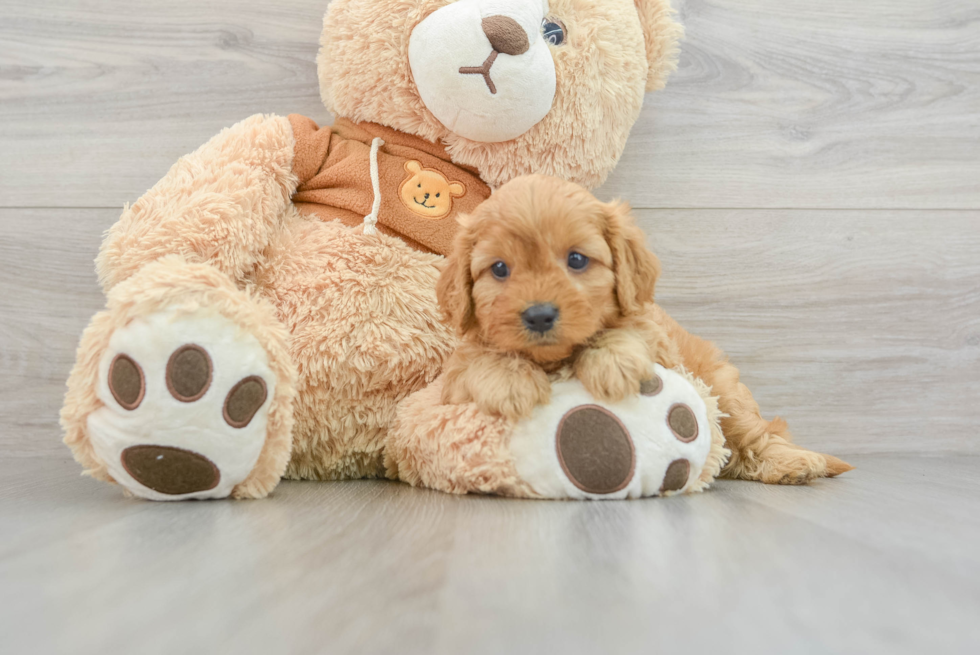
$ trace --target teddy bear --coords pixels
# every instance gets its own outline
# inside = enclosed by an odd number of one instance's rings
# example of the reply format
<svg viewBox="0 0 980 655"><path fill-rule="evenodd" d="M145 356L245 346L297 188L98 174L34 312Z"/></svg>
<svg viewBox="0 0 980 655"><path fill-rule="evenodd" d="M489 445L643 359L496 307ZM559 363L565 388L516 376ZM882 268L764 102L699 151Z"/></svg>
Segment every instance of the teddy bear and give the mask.
<svg viewBox="0 0 980 655"><path fill-rule="evenodd" d="M553 497L632 496L700 488L718 473L724 458L718 407L703 383L683 371L661 371L661 397L634 399L629 407L604 407L602 416L622 426L609 466L617 471L646 462L643 443L626 445L623 432L669 444L670 456L691 462L684 477L662 465L612 492L590 480L587 469L606 466L602 449L583 453L581 429L568 431L565 467L553 456L545 466L535 449L557 454L562 447L518 436L555 433L562 408L588 404L573 379L543 415L517 427L448 407L443 426L466 421L466 429L455 432L409 424L414 411L427 397L457 339L441 317L434 291L441 263L451 246L458 221L503 183L529 171L550 174L593 188L602 183L618 161L647 91L659 90L675 65L680 29L666 0L332 0L325 15L317 63L322 99L337 119L327 127L301 116L255 115L223 131L173 166L163 179L125 210L107 234L95 264L107 300L81 337L61 416L65 442L88 474L146 499L262 498L283 478L322 480L388 477L451 491ZM664 414L663 398L684 398L703 441L674 445L665 422L644 420L642 407ZM502 466L491 482L479 478L484 456ZM660 426L652 438L646 422Z"/></svg>

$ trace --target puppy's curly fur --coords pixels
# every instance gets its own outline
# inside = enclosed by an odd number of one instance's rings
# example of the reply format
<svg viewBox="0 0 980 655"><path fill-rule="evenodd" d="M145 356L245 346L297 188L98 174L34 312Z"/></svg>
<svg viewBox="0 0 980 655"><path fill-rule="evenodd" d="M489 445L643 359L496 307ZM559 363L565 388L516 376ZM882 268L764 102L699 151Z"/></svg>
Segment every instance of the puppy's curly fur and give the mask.
<svg viewBox="0 0 980 655"><path fill-rule="evenodd" d="M550 401L550 377L577 377L596 399L614 402L639 392L641 381L651 378L654 361L668 368L682 365L712 386L726 415L721 424L733 456L723 474L771 483L800 484L817 477L832 477L853 468L841 460L793 445L784 420L765 421L749 390L738 381L738 371L713 344L687 333L652 301L660 267L624 202L602 203L580 186L551 177L534 175L517 178L501 187L470 216L466 217L436 289L441 307L462 338L460 345L445 367L443 402L454 404L473 402L483 411L516 420L529 415L535 406ZM528 319L528 309L547 307L549 319L543 326Z"/></svg>
<svg viewBox="0 0 980 655"><path fill-rule="evenodd" d="M633 223L626 204L602 204L581 187L553 178L531 175L506 184L469 219L437 287L440 303L463 334L462 344L447 365L443 399L449 403L474 402L484 411L517 420L529 414L535 405L548 402L550 390L548 375L569 367L595 398L613 402L639 392L641 380L650 379L654 360L669 367L680 362L664 330L643 316L652 300L660 263L644 245L645 237ZM547 326L535 331L528 323L526 312L537 306L557 315Z"/></svg>

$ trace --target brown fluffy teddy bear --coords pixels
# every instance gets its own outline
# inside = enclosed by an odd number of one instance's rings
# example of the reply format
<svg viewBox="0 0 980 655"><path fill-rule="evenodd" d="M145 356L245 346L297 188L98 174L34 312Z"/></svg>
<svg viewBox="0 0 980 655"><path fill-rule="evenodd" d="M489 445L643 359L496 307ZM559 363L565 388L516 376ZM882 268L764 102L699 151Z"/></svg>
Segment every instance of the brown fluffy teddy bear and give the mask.
<svg viewBox="0 0 980 655"><path fill-rule="evenodd" d="M442 258L452 244L459 216L472 211L494 188L525 172L547 173L594 188L614 169L647 91L661 88L674 63L680 31L665 0L333 0L325 17L318 66L323 101L338 119L327 128L301 116L255 115L219 134L195 152L179 160L161 181L124 212L103 243L96 265L108 302L83 334L62 413L65 440L88 473L149 499L264 497L282 477L323 480L394 475L418 483L420 467L442 472L425 483L449 490L541 495L516 474L506 485L476 482L484 455L514 464L505 434L460 436L449 453L430 441L415 448L407 441L385 453L399 402L434 381L456 342L453 330L441 320L434 291ZM669 371L664 374L672 393L703 400L696 419L704 427L716 423L704 385Z"/></svg>

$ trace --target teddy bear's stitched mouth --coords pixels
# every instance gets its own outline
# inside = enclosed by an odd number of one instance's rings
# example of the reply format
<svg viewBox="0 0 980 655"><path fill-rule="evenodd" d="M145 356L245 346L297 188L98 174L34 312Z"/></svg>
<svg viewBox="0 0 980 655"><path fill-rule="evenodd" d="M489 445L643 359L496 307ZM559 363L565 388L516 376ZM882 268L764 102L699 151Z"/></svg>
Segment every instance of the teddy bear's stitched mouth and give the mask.
<svg viewBox="0 0 980 655"><path fill-rule="evenodd" d="M430 206L425 204L425 201L421 202L419 202L413 195L413 201L417 204L423 207L428 208L435 208L435 205Z"/></svg>
<svg viewBox="0 0 980 655"><path fill-rule="evenodd" d="M461 67L458 72L463 75L472 74L477 74L482 75L492 95L497 93L496 87L490 75L491 69L499 53L497 50L493 50L489 56L480 67Z"/></svg>

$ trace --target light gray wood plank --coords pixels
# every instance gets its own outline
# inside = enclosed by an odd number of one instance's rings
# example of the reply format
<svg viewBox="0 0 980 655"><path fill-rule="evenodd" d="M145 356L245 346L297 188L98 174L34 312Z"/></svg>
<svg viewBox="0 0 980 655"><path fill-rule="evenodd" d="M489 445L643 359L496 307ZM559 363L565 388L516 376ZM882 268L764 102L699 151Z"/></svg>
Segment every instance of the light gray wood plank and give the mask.
<svg viewBox="0 0 980 655"><path fill-rule="evenodd" d="M0 261L4 262L5 277L0 292L0 451L24 455L63 454L58 416L79 338L92 315L104 306L104 298L98 285L93 262L104 231L118 218L121 210L77 209L52 210L34 209L0 209Z"/></svg>
<svg viewBox="0 0 980 655"><path fill-rule="evenodd" d="M254 502L224 501L166 504L124 499L117 489L77 476L72 464L62 459L0 459L0 635L11 652L267 652L584 653L716 652L721 644L731 654L975 652L980 643L976 614L980 609L980 555L964 545L978 540L976 456L934 458L859 456L857 471L804 488L771 488L744 482L724 482L701 496L610 503L573 503L450 496L387 482L283 483L270 499ZM956 527L935 517L960 518Z"/></svg>
<svg viewBox="0 0 980 655"><path fill-rule="evenodd" d="M680 69L664 92L651 95L621 164L601 193L624 196L644 207L863 207L980 208L980 8L971 0L922 3L918 0L825 0L676 0L687 29ZM240 0L190 1L54 0L45 3L6 0L0 36L0 206L114 207L133 200L163 175L172 163L221 129L255 112L304 113L322 121L330 120L319 101L314 60L325 0L303 0L286 4Z"/></svg>
<svg viewBox="0 0 980 655"><path fill-rule="evenodd" d="M319 99L315 59L326 0L298 0L287 3L230 0L155 2L148 0L53 0L43 3L20 0L5 0L0 28L0 153L0 206L116 207L135 200L161 177L179 157L197 148L220 130L254 113L302 113L320 120L330 120Z"/></svg>
<svg viewBox="0 0 980 655"><path fill-rule="evenodd" d="M979 572L974 536L980 528L980 496L972 492L976 484L976 457L945 456L927 453L922 455L884 454L857 456L858 470L846 477L847 484L817 485L793 494L782 493L769 486L726 484L725 491L738 499L757 503L778 511L785 516L799 518L833 532L842 538L859 542L888 553L892 560L913 559L929 563L950 573L974 580ZM876 519L869 521L868 514L873 511ZM976 590L980 599L980 586Z"/></svg>
<svg viewBox="0 0 980 655"><path fill-rule="evenodd" d="M980 267L975 253L980 249L980 212L908 211L789 211L707 210L673 211L641 210L637 215L653 250L661 256L664 270L658 289L658 301L691 332L718 343L738 367L766 414L786 417L799 442L823 450L845 452L979 450L980 411Z"/></svg>
<svg viewBox="0 0 980 655"><path fill-rule="evenodd" d="M980 212L883 211L877 212L802 211L640 210L637 216L665 267L658 289L658 301L689 330L720 345L731 357L768 416L780 415L789 420L799 443L834 453L887 452L980 452L976 428L980 420L980 262ZM104 305L91 265L102 233L118 216L119 210L50 210L0 210L0 254L8 272L0 302L0 447L24 455L61 453L57 416L78 338L91 315Z"/></svg>
<svg viewBox="0 0 980 655"><path fill-rule="evenodd" d="M928 561L887 541L888 535L906 532L878 514L884 495L892 495L888 514L903 507L907 524L927 529L937 524L929 515L945 503L966 510L975 506L967 490L931 492L932 482L948 475L949 458L924 462L907 457L884 460L861 456L853 476L792 490L741 482L723 482L706 495L659 503L561 504L546 507L469 505L458 515L453 570L448 577L446 636L439 642L450 653L476 643L475 652L688 652L859 653L928 651L932 638L963 654L976 645L980 634L949 601L958 597L971 609L977 602L978 561L975 552L948 546L949 532L926 531L920 549L937 551ZM810 519L818 510L827 517L841 512L881 535L873 540L820 526ZM975 517L962 530L974 536L980 526ZM810 499L808 512L795 512L793 507ZM963 476L967 488L976 488L975 476Z"/></svg>
<svg viewBox="0 0 980 655"><path fill-rule="evenodd" d="M642 207L980 208L980 6L973 0L932 1L908 0L674 0L687 31L679 69L663 92L650 96L618 168L602 192L608 196L622 195Z"/></svg>

